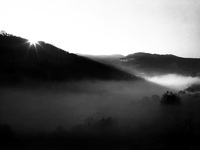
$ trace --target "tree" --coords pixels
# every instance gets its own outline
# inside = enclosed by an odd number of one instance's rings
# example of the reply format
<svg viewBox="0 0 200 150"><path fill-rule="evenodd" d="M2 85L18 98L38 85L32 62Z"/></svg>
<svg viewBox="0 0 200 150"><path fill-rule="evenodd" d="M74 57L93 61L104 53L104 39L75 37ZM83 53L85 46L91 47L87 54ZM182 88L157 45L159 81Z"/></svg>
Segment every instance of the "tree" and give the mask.
<svg viewBox="0 0 200 150"><path fill-rule="evenodd" d="M7 36L12 36L3 30L1 30L0 33L0 35Z"/></svg>
<svg viewBox="0 0 200 150"><path fill-rule="evenodd" d="M162 97L160 102L164 104L169 104L180 105L181 103L181 99L179 95L175 93L167 91L168 92L164 93Z"/></svg>
<svg viewBox="0 0 200 150"><path fill-rule="evenodd" d="M15 133L14 133L12 129L9 125L5 124L1 125L0 123L0 145L3 144L7 144L7 143L12 141L14 138Z"/></svg>

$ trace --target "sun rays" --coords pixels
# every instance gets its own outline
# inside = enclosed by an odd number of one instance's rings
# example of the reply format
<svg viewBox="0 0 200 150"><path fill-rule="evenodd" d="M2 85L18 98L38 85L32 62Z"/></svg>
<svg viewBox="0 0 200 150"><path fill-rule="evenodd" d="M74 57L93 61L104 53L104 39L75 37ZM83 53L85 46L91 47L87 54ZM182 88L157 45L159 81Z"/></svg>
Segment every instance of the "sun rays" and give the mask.
<svg viewBox="0 0 200 150"><path fill-rule="evenodd" d="M38 58L39 58L38 49L37 47L39 46L42 47L39 42L38 40L34 39L28 39L26 43L30 44L29 45L29 48L28 49L32 48L33 46L35 50Z"/></svg>
<svg viewBox="0 0 200 150"><path fill-rule="evenodd" d="M32 46L37 47L35 46L39 44L37 40L35 40L29 39L28 42L30 45L30 46L34 45Z"/></svg>
<svg viewBox="0 0 200 150"><path fill-rule="evenodd" d="M30 44L30 47L33 46L36 48L37 48L37 45L40 45L38 40L34 39L30 39L26 42Z"/></svg>

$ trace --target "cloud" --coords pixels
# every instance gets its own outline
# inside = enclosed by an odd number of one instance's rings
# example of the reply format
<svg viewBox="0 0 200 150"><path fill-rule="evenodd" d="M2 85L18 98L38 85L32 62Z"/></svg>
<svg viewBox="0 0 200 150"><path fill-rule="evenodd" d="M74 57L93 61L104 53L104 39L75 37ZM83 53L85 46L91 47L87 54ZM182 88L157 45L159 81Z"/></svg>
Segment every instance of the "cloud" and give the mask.
<svg viewBox="0 0 200 150"><path fill-rule="evenodd" d="M144 78L147 79L149 81L156 83L160 85L175 89L177 90L181 90L185 89L190 86L194 84L195 84L199 83L200 85L200 78L198 77L184 76L176 74L169 74L165 75L159 76L148 77L148 76Z"/></svg>

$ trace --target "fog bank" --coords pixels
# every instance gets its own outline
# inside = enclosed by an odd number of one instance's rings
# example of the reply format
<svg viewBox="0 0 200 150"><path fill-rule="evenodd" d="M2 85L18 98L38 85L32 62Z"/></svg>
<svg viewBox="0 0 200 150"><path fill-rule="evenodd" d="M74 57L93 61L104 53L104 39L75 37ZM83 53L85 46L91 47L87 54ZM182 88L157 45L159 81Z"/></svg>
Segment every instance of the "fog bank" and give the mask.
<svg viewBox="0 0 200 150"><path fill-rule="evenodd" d="M1 124L5 123L10 125L15 131L18 130L28 131L45 130L51 131L59 126L63 126L64 128L69 129L75 125L81 123L85 118L92 117L98 118L105 117L112 117L123 121L120 122L136 122L139 120L145 120L144 118L150 119L153 115L147 117L146 113L149 111L150 106L137 103L137 102L142 100L146 96L147 101L153 94L162 95L167 89L149 82L143 81L126 82L118 81L120 82L112 81L108 82L100 81L81 81L79 82L51 83L46 84L36 83L32 86L28 85L24 85L12 87L0 87L0 122Z"/></svg>
<svg viewBox="0 0 200 150"><path fill-rule="evenodd" d="M164 86L177 90L183 90L190 86L194 84L200 84L200 77L184 76L176 74L169 74L160 76L155 76L151 77L147 76L144 78L154 83L156 83L160 85Z"/></svg>

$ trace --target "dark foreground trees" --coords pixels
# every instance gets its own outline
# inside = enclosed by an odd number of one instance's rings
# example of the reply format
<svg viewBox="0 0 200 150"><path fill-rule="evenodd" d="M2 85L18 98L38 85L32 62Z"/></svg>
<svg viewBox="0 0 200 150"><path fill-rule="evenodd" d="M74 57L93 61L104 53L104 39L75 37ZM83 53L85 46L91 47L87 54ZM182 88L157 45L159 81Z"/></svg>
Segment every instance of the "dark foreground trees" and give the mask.
<svg viewBox="0 0 200 150"><path fill-rule="evenodd" d="M164 93L160 101L161 103L166 104L171 104L180 105L181 103L181 99L179 95L175 93L167 91L168 92Z"/></svg>
<svg viewBox="0 0 200 150"><path fill-rule="evenodd" d="M14 137L15 133L13 132L11 127L9 125L5 124L1 125L0 123L0 146L9 144L13 142L14 141ZM1 146L0 148L1 150Z"/></svg>

